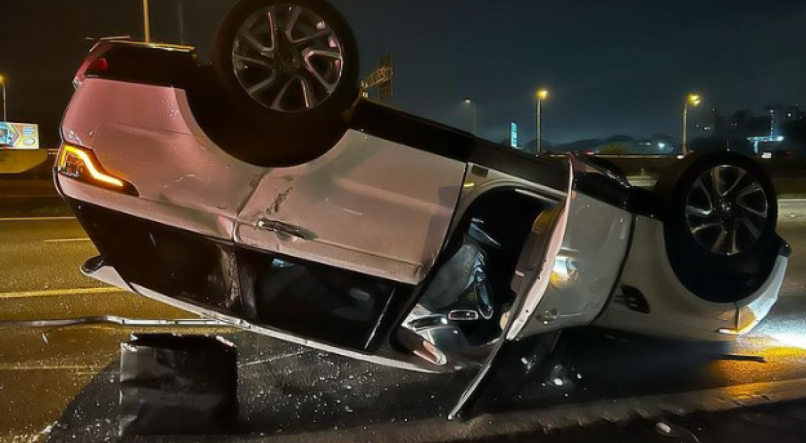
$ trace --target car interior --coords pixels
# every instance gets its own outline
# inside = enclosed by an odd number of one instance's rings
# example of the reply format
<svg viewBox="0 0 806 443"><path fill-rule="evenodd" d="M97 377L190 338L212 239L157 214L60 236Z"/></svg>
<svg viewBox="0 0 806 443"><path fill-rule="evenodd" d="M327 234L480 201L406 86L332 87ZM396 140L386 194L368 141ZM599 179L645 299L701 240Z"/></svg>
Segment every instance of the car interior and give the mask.
<svg viewBox="0 0 806 443"><path fill-rule="evenodd" d="M501 337L516 296L510 285L534 223L541 214L550 209L550 204L512 191L507 190L484 194L474 202L457 228L442 262L437 265L417 305L405 320L403 326L424 338L444 354L457 356L461 359L479 360L485 358L490 347Z"/></svg>

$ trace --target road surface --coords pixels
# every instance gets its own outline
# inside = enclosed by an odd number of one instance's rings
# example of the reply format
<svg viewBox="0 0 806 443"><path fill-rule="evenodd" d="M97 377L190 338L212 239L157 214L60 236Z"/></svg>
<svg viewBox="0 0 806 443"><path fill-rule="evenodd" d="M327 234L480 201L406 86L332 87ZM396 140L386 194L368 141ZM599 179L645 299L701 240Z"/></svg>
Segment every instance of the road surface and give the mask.
<svg viewBox="0 0 806 443"><path fill-rule="evenodd" d="M178 332L220 333L239 346L241 429L251 441L451 441L465 438L486 441L549 434L548 441L590 441L592 434L605 441L668 441L654 428L661 422L682 435L677 441L693 441L686 432L702 435L718 431L726 413L737 424L736 413L751 414L757 418L729 428L747 430L731 442L774 428L782 433L775 441L799 441L803 428L780 420L806 400L806 223L801 216L782 215L781 235L791 242L795 252L781 298L770 318L749 336L728 348L710 345L675 344L608 335L600 331L578 331L567 334L553 377L532 383L507 410L466 423L447 422L444 418L471 374L443 376L419 374L375 366L249 334L225 329L183 330ZM22 328L0 329L0 441L115 441L117 430L117 372L119 343L128 339L133 329L86 327L49 330ZM77 272L82 261L96 252L77 222L69 218L10 218L0 219L0 320L42 319L109 314L138 318L185 318L190 315L98 284ZM236 441L244 437L191 438L186 441Z"/></svg>

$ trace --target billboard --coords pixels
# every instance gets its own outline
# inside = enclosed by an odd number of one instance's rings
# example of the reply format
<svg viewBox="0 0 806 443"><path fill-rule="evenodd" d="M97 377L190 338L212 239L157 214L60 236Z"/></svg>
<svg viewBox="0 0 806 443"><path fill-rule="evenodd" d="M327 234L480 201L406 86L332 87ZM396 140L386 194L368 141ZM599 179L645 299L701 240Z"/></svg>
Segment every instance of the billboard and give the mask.
<svg viewBox="0 0 806 443"><path fill-rule="evenodd" d="M40 148L39 137L39 127L35 124L0 122L0 149L23 150L35 150Z"/></svg>

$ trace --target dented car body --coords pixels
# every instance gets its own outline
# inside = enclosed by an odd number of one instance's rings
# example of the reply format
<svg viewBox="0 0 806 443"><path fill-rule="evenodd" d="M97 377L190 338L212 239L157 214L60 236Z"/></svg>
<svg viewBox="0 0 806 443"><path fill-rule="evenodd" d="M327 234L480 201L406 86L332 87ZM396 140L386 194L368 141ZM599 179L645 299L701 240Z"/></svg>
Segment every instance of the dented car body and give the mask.
<svg viewBox="0 0 806 443"><path fill-rule="evenodd" d="M475 367L480 372L455 409L454 416L481 410L502 400L537 370L563 328L594 326L677 339L722 340L747 332L765 317L777 299L787 265L788 246L773 233L767 249L754 258L753 277L723 295L699 286L669 251L669 223L676 223L660 193L634 188L616 169L589 157L534 157L360 98L341 117L342 131L313 158L274 165L243 161L232 152L242 149L283 149L284 139L268 139L216 98L215 90L194 58L192 48L113 41L98 45L76 80L77 89L64 118L55 182L101 254L84 264L84 273L105 283L254 332L367 361L418 371L449 372ZM718 260L712 265L718 281L723 264ZM105 55L104 67L92 66L100 53ZM731 251L720 258L744 257ZM720 159L716 167L731 166ZM775 212L765 206L765 217Z"/></svg>

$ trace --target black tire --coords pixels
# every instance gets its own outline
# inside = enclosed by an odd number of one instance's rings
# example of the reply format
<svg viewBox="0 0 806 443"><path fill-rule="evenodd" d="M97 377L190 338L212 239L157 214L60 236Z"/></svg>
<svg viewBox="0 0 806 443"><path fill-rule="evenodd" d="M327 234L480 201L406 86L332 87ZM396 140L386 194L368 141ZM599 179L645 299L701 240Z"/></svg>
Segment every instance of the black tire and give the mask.
<svg viewBox="0 0 806 443"><path fill-rule="evenodd" d="M692 293L705 300L718 303L736 302L750 295L760 288L770 275L781 246L781 241L776 232L778 213L777 197L771 180L761 167L750 158L728 152L719 152L688 158L662 177L654 189L663 204L664 233L667 253L672 267L679 280ZM739 177L743 170L746 174L724 195L727 202L733 192L742 192L738 188L753 180L763 193L757 191L755 199L766 202L766 218L759 215L753 221L757 228L755 232L741 227L742 221L738 217L748 217L745 210L734 204L717 208L717 203L708 198L714 221L737 230L745 230L742 244L731 239L731 244L727 245L719 240L723 228L719 226L708 228L720 231L711 235L714 239L710 250L711 242L703 239L705 229L695 233L691 222L701 215L691 215L691 203L696 196L695 186L705 185L707 179L697 182L715 168L736 172L733 177ZM714 225L706 220L702 225ZM721 186L727 184L728 179L724 179ZM729 237L734 238L731 230Z"/></svg>
<svg viewBox="0 0 806 443"><path fill-rule="evenodd" d="M258 128L269 137L265 144L266 152L250 152L241 159L263 166L280 166L275 162L281 157L283 165L304 163L324 154L347 129L343 114L352 107L359 95L358 78L360 66L357 44L351 29L338 11L323 0L242 0L231 9L219 26L212 52L213 66L220 84L245 125ZM272 58L260 58L261 64L239 63L240 79L236 72L234 53L238 37L247 20L273 6L288 18L292 7L301 7L305 14L319 17L332 32L333 40L328 40L335 48L321 46L323 41L316 39L309 48L307 43L291 43L284 33L278 33L276 39L285 43L273 44ZM341 61L324 62L331 81L326 82L311 72L304 50L340 51ZM276 80L260 94L250 95L244 83L249 75L261 78L258 74L268 78L276 75ZM240 51L254 51L253 47L239 40ZM271 93L286 99L274 101ZM305 93L309 88L312 92L310 101ZM275 12L276 21L283 17ZM285 84L288 93L282 93ZM277 150L286 151L278 156ZM326 84L335 85L329 90ZM252 58L262 57L252 53ZM294 106L287 106L289 100ZM268 33L262 38L269 39Z"/></svg>

